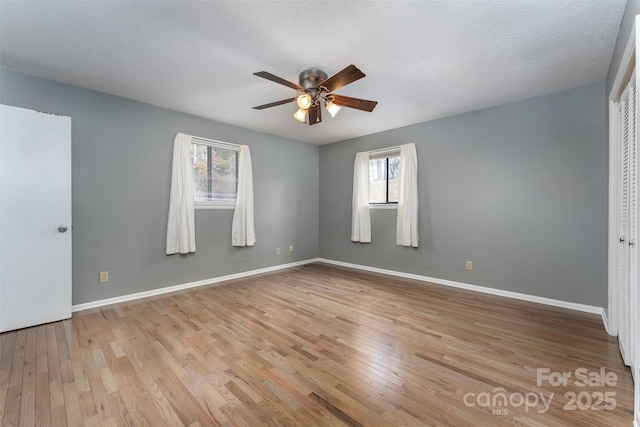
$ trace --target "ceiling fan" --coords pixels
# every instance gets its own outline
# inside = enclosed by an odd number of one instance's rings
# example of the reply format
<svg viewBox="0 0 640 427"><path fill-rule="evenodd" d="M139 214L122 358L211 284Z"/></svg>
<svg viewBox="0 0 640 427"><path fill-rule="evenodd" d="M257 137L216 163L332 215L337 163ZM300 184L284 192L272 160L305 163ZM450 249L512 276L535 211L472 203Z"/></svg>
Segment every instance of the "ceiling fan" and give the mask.
<svg viewBox="0 0 640 427"><path fill-rule="evenodd" d="M350 65L328 79L326 72L316 69L308 69L300 73L298 85L263 70L252 74L297 90L298 96L254 107L253 109L260 110L296 101L299 108L293 116L301 122L305 122L308 113L308 121L310 125L322 122L321 106L325 107L333 118L343 106L369 112L372 112L378 102L333 94L332 92L366 76L354 65Z"/></svg>

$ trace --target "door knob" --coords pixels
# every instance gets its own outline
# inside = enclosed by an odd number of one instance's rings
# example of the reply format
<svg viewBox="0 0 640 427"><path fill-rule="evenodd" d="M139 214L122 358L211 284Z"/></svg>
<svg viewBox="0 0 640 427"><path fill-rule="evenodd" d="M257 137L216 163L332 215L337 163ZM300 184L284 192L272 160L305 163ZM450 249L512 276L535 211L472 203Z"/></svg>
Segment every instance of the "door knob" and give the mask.
<svg viewBox="0 0 640 427"><path fill-rule="evenodd" d="M66 232L68 230L68 226L64 225L60 225L58 228L58 231L62 233Z"/></svg>

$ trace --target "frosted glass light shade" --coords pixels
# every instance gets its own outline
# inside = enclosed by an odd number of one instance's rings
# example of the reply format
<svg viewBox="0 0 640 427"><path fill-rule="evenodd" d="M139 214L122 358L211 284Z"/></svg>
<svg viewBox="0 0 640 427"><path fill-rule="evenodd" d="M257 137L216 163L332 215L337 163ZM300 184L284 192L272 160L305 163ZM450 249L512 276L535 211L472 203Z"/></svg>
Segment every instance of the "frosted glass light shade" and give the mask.
<svg viewBox="0 0 640 427"><path fill-rule="evenodd" d="M297 105L298 105L300 109L304 109L304 110L308 109L311 105L312 101L312 97L308 94L301 94L301 95L297 97Z"/></svg>
<svg viewBox="0 0 640 427"><path fill-rule="evenodd" d="M305 122L306 116L307 111L305 109L299 108L296 113L293 114L294 118L299 121L301 122Z"/></svg>
<svg viewBox="0 0 640 427"><path fill-rule="evenodd" d="M332 102L330 102L325 105L325 107L326 109L332 117L335 117L340 110L341 110L341 107L337 105Z"/></svg>

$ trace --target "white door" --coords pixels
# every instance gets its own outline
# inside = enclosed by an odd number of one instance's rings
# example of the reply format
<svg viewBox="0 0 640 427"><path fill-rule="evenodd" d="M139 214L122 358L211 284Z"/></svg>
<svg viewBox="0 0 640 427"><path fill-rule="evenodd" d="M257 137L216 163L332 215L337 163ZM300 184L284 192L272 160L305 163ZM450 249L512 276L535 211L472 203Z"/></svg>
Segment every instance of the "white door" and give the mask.
<svg viewBox="0 0 640 427"><path fill-rule="evenodd" d="M51 322L71 317L71 118L8 106L0 104L0 332Z"/></svg>
<svg viewBox="0 0 640 427"><path fill-rule="evenodd" d="M632 84L629 89L630 108L629 117L630 127L629 144L628 189L629 205L628 224L629 235L627 245L629 251L628 258L629 265L628 280L628 284L626 288L626 301L625 301L627 316L626 320L627 336L626 335L628 365L632 366L636 363L635 354L635 342L636 338L635 323L635 318L637 314L632 303L634 300L634 294L637 289L637 250L636 245L637 235L637 205L638 201L637 196L637 164L638 160L637 133L637 108L636 79L634 74L631 79Z"/></svg>
<svg viewBox="0 0 640 427"><path fill-rule="evenodd" d="M632 235L631 224L635 221L631 216L631 200L633 196L631 192L631 182L633 178L631 171L635 142L634 122L635 112L635 99L633 87L633 79L632 78L620 97L620 131L618 175L618 234L619 238L618 253L618 274L617 278L618 288L618 334L621 353L626 364L630 364L629 358L630 354L629 299L631 272L630 242L634 239Z"/></svg>

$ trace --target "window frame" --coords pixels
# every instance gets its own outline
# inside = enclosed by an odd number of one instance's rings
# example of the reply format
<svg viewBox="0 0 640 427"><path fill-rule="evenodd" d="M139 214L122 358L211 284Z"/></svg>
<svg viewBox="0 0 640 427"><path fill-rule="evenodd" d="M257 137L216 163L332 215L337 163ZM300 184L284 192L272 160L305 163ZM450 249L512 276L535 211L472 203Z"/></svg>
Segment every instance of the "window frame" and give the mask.
<svg viewBox="0 0 640 427"><path fill-rule="evenodd" d="M386 194L385 196L386 202L373 202L369 201L369 205L370 209L397 209L398 202L389 202L389 157L400 157L400 152L401 146L392 147L369 151L369 161L377 159L385 159L386 176L385 181L385 190ZM369 186L371 186L371 177L369 181ZM374 159L370 159L373 155Z"/></svg>
<svg viewBox="0 0 640 427"><path fill-rule="evenodd" d="M231 143L194 136L191 141L191 146L201 145L231 150L236 152L236 195L233 199L225 200L201 201L195 200L195 190L194 193L194 209L234 209L235 207L237 196L238 179L239 171L239 159L240 145ZM209 175L211 174L210 165L210 158L208 161L207 171Z"/></svg>

